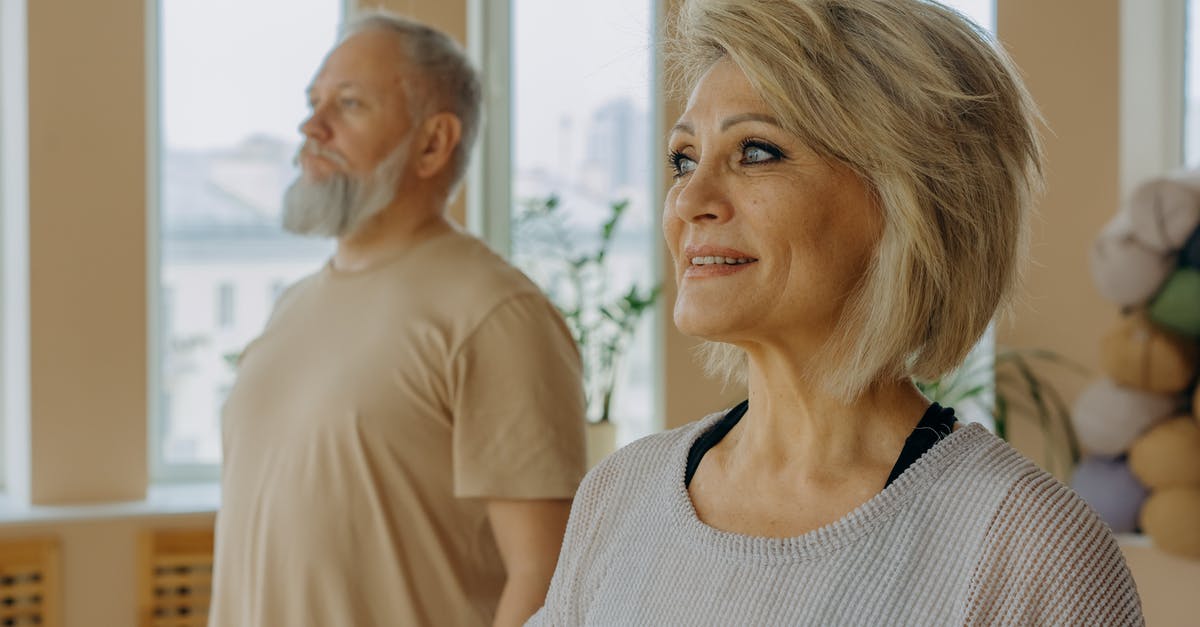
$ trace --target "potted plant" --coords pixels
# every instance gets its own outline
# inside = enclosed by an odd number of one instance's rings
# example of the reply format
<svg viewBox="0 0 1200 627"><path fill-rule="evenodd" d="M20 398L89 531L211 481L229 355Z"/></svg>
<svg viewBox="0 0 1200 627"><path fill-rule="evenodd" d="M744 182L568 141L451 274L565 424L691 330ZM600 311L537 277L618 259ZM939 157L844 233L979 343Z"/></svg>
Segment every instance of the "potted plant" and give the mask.
<svg viewBox="0 0 1200 627"><path fill-rule="evenodd" d="M640 320L656 303L661 291L661 283L643 287L635 279L619 280L609 262L619 225L630 204L624 199L608 204L608 212L597 233L593 234L575 228L562 209L557 194L525 201L516 217L514 228L519 243L514 260L537 282L560 312L581 352L589 422L589 462L593 463L615 448L615 429L611 421L612 404L622 358L627 352Z"/></svg>
<svg viewBox="0 0 1200 627"><path fill-rule="evenodd" d="M974 406L992 417L996 435L1008 441L1012 417L1019 416L1034 419L1043 435L1046 463L1062 477L1067 477L1081 458L1080 446L1070 416L1070 409L1058 390L1041 376L1034 367L1035 362L1064 368L1085 376L1085 368L1051 351L1040 349L1023 349L1003 348L994 352L974 351L959 369L935 381L915 382L928 399L943 405L963 408Z"/></svg>

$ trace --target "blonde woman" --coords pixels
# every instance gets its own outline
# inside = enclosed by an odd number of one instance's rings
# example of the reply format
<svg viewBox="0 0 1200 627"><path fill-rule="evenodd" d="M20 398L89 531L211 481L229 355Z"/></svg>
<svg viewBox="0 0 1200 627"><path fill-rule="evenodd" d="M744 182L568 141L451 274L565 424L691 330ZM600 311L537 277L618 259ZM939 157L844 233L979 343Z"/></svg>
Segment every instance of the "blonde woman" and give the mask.
<svg viewBox="0 0 1200 627"><path fill-rule="evenodd" d="M673 320L682 332L711 341L710 365L749 384L746 403L621 449L589 474L579 490L546 606L531 620L534 625L727 625L1142 624L1137 592L1109 529L1073 493L979 425L957 425L952 410L929 403L910 381L942 375L958 365L1014 289L1030 211L1042 181L1037 112L1008 57L977 27L941 4L919 0L696 0L683 3L674 34L674 64L692 95L668 139L673 182L662 220L679 285Z"/></svg>

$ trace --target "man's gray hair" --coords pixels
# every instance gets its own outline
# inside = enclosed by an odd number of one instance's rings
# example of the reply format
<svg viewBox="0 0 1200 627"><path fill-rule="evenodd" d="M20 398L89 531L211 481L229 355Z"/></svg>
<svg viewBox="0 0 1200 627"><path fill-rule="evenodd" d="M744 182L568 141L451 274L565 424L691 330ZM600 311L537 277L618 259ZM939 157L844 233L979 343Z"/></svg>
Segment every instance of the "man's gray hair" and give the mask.
<svg viewBox="0 0 1200 627"><path fill-rule="evenodd" d="M405 89L412 116L422 116L441 111L448 111L459 118L461 125L461 138L450 160L451 173L450 190L456 189L466 173L470 154L480 128L482 91L479 74L468 58L462 46L445 33L417 21L380 9L371 9L358 12L342 27L340 37L343 41L353 35L368 30L381 30L395 34L407 56L406 60L419 74L423 89L415 90L406 85ZM426 90L434 96L432 102L417 98L417 94Z"/></svg>

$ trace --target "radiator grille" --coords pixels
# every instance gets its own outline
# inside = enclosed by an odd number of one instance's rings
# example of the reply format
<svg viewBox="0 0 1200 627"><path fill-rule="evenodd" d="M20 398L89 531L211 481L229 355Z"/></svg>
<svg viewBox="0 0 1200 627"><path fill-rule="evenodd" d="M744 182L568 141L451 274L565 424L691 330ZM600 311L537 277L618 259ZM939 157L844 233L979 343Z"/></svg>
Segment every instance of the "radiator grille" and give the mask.
<svg viewBox="0 0 1200 627"><path fill-rule="evenodd" d="M0 627L36 625L43 627L58 627L60 621L57 613L59 606L59 556L58 543L54 539L36 539L10 540L0 541Z"/></svg>
<svg viewBox="0 0 1200 627"><path fill-rule="evenodd" d="M142 581L141 627L206 627L211 591L213 556L213 533L211 529L189 530L158 530L145 533L142 539Z"/></svg>

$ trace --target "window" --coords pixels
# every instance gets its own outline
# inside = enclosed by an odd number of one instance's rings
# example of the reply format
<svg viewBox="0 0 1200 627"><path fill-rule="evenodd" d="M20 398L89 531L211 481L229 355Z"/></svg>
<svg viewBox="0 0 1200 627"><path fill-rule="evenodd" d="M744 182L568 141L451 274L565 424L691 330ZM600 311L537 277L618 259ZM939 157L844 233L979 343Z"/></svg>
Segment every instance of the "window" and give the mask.
<svg viewBox="0 0 1200 627"><path fill-rule="evenodd" d="M157 330L153 339L157 391L152 420L152 473L156 480L212 479L220 459L219 412L232 378L234 357L261 331L280 287L316 270L332 250L331 242L286 236L278 224L284 187L297 175L291 161L300 139L297 127L306 115L304 89L334 40L343 9L341 0L158 0L158 201Z"/></svg>
<svg viewBox="0 0 1200 627"><path fill-rule="evenodd" d="M562 237L578 252L594 249L613 202L628 202L605 261L611 283L591 296L607 300L621 297L633 283L646 290L659 281L657 191L660 180L655 96L651 78L654 65L653 19L656 9L654 0L612 0L604 3L585 0L513 0L489 4L487 10L507 12L499 22L511 22L511 30L494 33L483 59L483 71L494 85L497 70L510 78L511 91L508 102L487 104L494 120L507 118L508 128L491 129L484 150L493 160L486 167L511 159L505 183L511 192L512 206L494 209L508 213L490 221L492 243L510 249L512 260L561 303L571 289L556 279L563 259L545 256L547 230L530 226L528 207L556 197ZM617 368L611 417L618 428L618 442L623 443L654 431L658 425L654 314L643 315ZM589 388L592 417L600 410L600 393ZM505 152L493 152L498 131L509 141ZM511 57L506 68L487 65L505 57L511 36ZM587 355L595 346L582 346L587 364L599 363ZM587 26L582 28L545 28L547 24ZM508 117L496 113L512 107Z"/></svg>
<svg viewBox="0 0 1200 627"><path fill-rule="evenodd" d="M996 10L996 0L942 0L943 4L955 9L984 29L995 34Z"/></svg>

